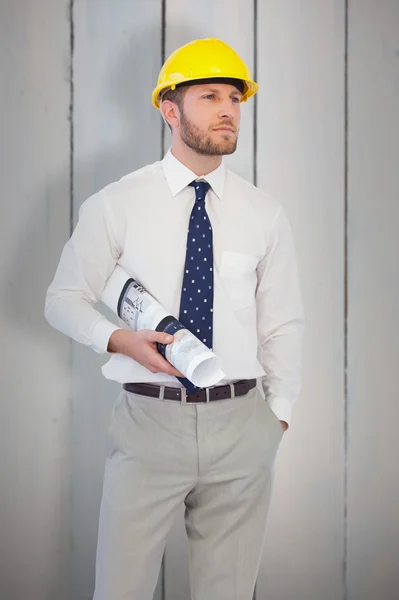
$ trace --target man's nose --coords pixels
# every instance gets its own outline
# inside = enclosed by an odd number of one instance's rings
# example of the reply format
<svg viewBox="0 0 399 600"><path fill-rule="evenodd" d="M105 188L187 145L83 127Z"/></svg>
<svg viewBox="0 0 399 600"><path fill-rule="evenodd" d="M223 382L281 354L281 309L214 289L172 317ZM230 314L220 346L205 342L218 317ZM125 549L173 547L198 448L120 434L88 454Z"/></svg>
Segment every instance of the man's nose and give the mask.
<svg viewBox="0 0 399 600"><path fill-rule="evenodd" d="M218 117L221 119L235 121L235 116L234 111L228 109L224 109L224 110L219 111Z"/></svg>
<svg viewBox="0 0 399 600"><path fill-rule="evenodd" d="M224 102L219 108L218 116L222 119L226 119L235 120L236 116L234 108L232 105L231 101L227 101L229 102Z"/></svg>

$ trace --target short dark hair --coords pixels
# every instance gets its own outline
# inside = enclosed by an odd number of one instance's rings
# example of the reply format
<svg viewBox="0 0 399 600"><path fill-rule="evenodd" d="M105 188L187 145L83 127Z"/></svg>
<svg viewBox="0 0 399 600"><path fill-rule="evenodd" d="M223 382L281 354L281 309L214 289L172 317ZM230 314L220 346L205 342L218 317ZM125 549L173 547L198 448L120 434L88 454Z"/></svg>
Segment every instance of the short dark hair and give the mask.
<svg viewBox="0 0 399 600"><path fill-rule="evenodd" d="M184 97L188 88L187 86L182 86L178 85L174 90L170 89L163 93L162 96L161 102L168 100L174 102L178 107L181 112L182 110ZM171 125L167 122L168 127L172 131Z"/></svg>

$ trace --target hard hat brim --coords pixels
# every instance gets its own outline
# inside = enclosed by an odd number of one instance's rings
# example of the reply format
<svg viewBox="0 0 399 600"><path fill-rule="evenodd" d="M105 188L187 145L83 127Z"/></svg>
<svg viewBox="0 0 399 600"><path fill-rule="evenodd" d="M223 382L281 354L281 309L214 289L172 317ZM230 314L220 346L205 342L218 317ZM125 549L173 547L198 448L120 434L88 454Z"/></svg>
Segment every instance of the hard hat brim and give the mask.
<svg viewBox="0 0 399 600"><path fill-rule="evenodd" d="M159 109L160 107L161 94L168 89L175 89L175 87L182 83L188 83L193 80L190 78L182 78L180 79L176 79L173 83L169 82L158 85L153 91L152 96L152 103L155 108ZM223 74L223 78L230 79L238 79L244 83L244 91L240 101L245 102L251 97L257 93L259 89L259 85L255 81L247 79L244 80L234 75ZM213 79L220 79L220 74L216 75L213 77L207 74L202 77L198 76L195 77L195 81L203 79L206 80Z"/></svg>

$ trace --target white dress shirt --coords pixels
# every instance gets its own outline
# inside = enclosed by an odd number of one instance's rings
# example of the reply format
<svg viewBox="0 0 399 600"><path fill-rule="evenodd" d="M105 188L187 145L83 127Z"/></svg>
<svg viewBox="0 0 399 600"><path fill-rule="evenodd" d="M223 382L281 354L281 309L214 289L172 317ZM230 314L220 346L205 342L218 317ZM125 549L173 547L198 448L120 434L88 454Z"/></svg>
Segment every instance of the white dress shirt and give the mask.
<svg viewBox="0 0 399 600"><path fill-rule="evenodd" d="M206 198L206 209L213 228L214 273L213 350L220 358L225 377L218 385L243 379L257 378L272 409L279 419L290 423L292 407L300 392L304 318L295 252L290 226L282 205L266 193L226 168L223 162L218 168L203 177L211 186ZM199 177L176 159L169 148L163 160L141 168L108 185L87 199L80 208L78 222L70 239L65 244L55 276L47 292L45 314L49 323L61 332L101 353L106 353L110 336L117 329L128 327L116 316L113 324L94 307L101 297L106 282L117 262L173 315L178 318L184 269L189 218L195 201L195 190L187 185ZM111 354L111 358L102 368L104 377L120 382L146 382L183 387L176 377L161 373L153 373L132 359L122 354Z"/></svg>

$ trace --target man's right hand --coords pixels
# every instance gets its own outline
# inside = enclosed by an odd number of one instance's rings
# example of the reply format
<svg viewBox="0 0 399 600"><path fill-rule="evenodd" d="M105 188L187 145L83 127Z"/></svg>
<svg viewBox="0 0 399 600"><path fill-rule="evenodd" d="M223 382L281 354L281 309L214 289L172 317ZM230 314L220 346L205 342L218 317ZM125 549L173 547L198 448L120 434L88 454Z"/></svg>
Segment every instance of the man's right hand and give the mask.
<svg viewBox="0 0 399 600"><path fill-rule="evenodd" d="M154 373L164 373L174 376L184 378L184 375L172 366L160 353L157 348L156 342L166 344L173 342L174 336L161 332L157 332L150 330L143 330L136 332L119 329L112 333L109 341L107 351L113 353L120 353L130 357Z"/></svg>

